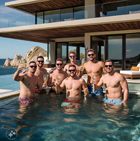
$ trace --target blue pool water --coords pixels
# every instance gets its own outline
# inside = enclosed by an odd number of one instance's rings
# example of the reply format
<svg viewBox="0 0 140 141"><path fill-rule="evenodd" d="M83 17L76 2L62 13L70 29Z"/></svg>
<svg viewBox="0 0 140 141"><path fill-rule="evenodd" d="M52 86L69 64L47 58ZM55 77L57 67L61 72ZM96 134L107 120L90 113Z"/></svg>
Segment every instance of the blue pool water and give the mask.
<svg viewBox="0 0 140 141"><path fill-rule="evenodd" d="M6 75L0 75L0 89L8 89L14 91L19 90L20 89L20 85L19 82L14 81L13 78L13 74L10 74ZM140 84L128 83L129 91L131 91L140 92Z"/></svg>
<svg viewBox="0 0 140 141"><path fill-rule="evenodd" d="M0 89L7 89L15 91L20 89L20 86L19 82L13 80L13 74L8 74L10 75L0 75Z"/></svg>
<svg viewBox="0 0 140 141"><path fill-rule="evenodd" d="M25 108L26 107L19 106L18 99L17 97L5 100L0 100L0 131L1 135L0 136L0 140L3 141L8 140L6 134L8 130L14 130L18 134L14 140L17 141L21 140L24 141L137 141L140 137L140 100L137 96L133 97L129 100L128 108L122 108L114 106L105 105L100 101L96 99L90 98L80 104L76 103L71 103L71 106L62 109L61 104L66 96L64 95L51 98L46 95L37 95L38 101L30 106Z"/></svg>

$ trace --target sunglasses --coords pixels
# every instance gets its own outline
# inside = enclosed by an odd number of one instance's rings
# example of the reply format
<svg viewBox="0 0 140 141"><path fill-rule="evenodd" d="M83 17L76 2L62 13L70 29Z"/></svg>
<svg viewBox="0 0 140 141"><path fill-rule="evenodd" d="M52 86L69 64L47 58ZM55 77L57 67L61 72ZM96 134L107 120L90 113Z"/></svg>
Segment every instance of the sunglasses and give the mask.
<svg viewBox="0 0 140 141"><path fill-rule="evenodd" d="M64 64L57 64L59 67L59 65L62 66Z"/></svg>
<svg viewBox="0 0 140 141"><path fill-rule="evenodd" d="M38 61L40 64L40 62L43 63L45 61Z"/></svg>
<svg viewBox="0 0 140 141"><path fill-rule="evenodd" d="M73 72L72 71L74 72L76 70L69 70L69 72Z"/></svg>
<svg viewBox="0 0 140 141"><path fill-rule="evenodd" d="M74 58L75 56L76 55L71 55L70 58Z"/></svg>
<svg viewBox="0 0 140 141"><path fill-rule="evenodd" d="M94 54L88 54L88 56L94 56Z"/></svg>
<svg viewBox="0 0 140 141"><path fill-rule="evenodd" d="M112 67L112 65L105 65L105 67Z"/></svg>
<svg viewBox="0 0 140 141"><path fill-rule="evenodd" d="M37 68L37 66L36 66L30 66L30 68L34 68L32 67Z"/></svg>

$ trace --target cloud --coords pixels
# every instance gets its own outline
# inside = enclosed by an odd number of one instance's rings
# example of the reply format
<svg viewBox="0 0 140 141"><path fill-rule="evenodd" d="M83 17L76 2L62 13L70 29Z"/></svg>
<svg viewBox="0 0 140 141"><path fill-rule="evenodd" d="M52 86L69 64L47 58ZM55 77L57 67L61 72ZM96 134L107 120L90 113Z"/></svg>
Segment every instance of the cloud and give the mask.
<svg viewBox="0 0 140 141"><path fill-rule="evenodd" d="M0 10L1 12L0 13L1 15L6 14L17 14L22 13L14 9L4 6L0 5Z"/></svg>

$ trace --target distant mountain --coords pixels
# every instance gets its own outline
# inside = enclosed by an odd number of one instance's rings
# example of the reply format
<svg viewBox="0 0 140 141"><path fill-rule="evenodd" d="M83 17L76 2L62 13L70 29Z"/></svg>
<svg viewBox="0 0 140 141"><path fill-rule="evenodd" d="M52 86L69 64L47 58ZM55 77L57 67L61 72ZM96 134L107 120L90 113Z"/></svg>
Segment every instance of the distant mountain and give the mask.
<svg viewBox="0 0 140 141"><path fill-rule="evenodd" d="M15 55L15 56L14 58L11 62L9 58L7 58L4 64L4 66L8 67L12 66L10 67L19 67L17 66L21 63L21 59L24 59L25 61L25 66L27 67L29 62L32 61L36 61L38 56L48 57L47 56L47 51L38 46L36 46L34 47L27 52L23 57L20 55Z"/></svg>

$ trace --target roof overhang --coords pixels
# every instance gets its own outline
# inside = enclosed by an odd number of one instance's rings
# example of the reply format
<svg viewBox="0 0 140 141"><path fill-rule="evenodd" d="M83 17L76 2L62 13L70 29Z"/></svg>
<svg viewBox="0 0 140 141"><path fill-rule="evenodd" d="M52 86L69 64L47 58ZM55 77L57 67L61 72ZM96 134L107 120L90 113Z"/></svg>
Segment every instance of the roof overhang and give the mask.
<svg viewBox="0 0 140 141"><path fill-rule="evenodd" d="M5 6L16 9L17 10L18 10L31 14L38 12L42 12L43 11L57 9L70 7L79 6L83 6L84 4L84 0L18 0L16 1L7 2L6 1Z"/></svg>
<svg viewBox="0 0 140 141"><path fill-rule="evenodd" d="M24 40L37 42L46 43L53 40L53 39L58 38L78 37L84 37L85 33L97 32L114 31L124 31L124 34L126 30L131 31L136 31L140 30L140 14L132 14L130 15L113 16L109 17L95 18L79 20L68 21L52 23L41 24L28 26L24 26L8 28L1 28L0 32L0 36L10 38Z"/></svg>

